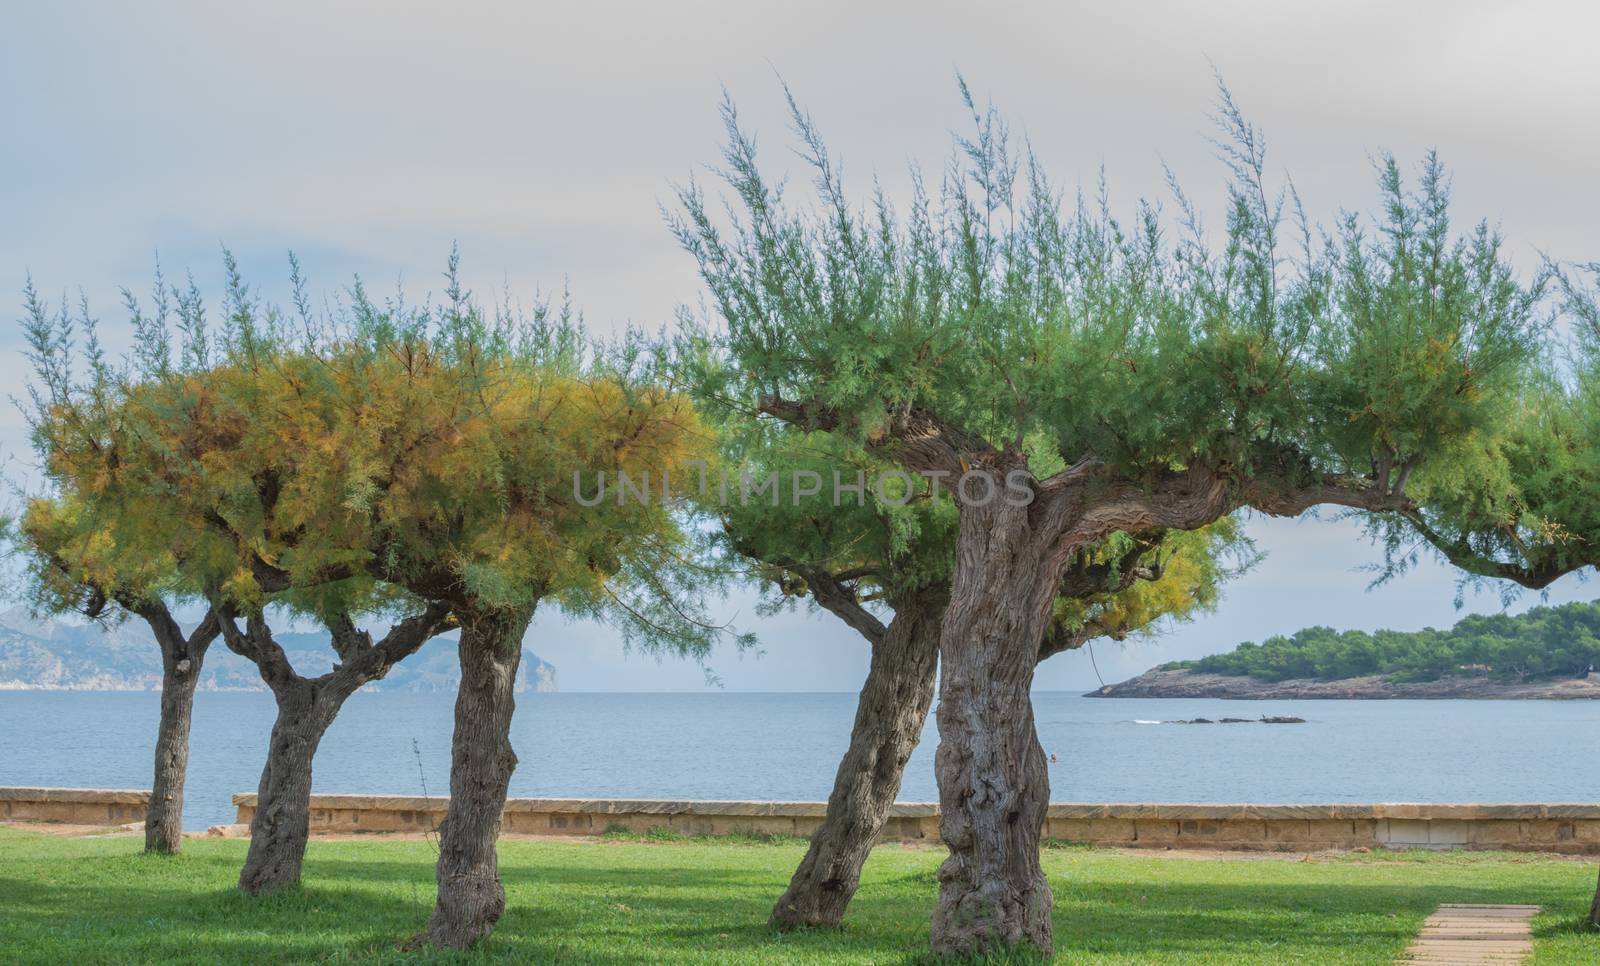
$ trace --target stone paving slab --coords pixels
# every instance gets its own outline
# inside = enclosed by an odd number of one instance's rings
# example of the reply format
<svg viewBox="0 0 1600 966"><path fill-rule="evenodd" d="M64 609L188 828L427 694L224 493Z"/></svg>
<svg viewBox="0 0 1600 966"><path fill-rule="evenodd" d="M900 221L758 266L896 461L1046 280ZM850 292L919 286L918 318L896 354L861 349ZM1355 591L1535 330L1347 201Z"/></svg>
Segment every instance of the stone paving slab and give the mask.
<svg viewBox="0 0 1600 966"><path fill-rule="evenodd" d="M1442 904L1425 923L1421 932L1398 962L1444 964L1525 963L1533 952L1530 921L1541 909L1533 905L1500 905Z"/></svg>

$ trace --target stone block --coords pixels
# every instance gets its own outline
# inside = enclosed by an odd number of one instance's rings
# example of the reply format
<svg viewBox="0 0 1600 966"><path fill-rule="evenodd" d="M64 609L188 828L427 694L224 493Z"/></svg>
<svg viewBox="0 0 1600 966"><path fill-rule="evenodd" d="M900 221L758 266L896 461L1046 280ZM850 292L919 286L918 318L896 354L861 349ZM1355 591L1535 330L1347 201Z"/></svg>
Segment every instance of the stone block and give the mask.
<svg viewBox="0 0 1600 966"><path fill-rule="evenodd" d="M1237 805L1215 804L1163 804L1155 805L1154 813L1151 817L1189 822L1229 820L1238 818L1241 813L1241 807Z"/></svg>
<svg viewBox="0 0 1600 966"><path fill-rule="evenodd" d="M1265 820L1263 827L1265 842L1271 845L1281 845L1302 848L1321 848L1342 847L1353 838L1351 822L1296 820L1274 820Z"/></svg>
<svg viewBox="0 0 1600 966"><path fill-rule="evenodd" d="M1471 822L1469 832L1469 844L1476 848L1498 849L1503 848L1514 848L1524 843L1524 822L1510 819L1486 819L1484 820Z"/></svg>
<svg viewBox="0 0 1600 966"><path fill-rule="evenodd" d="M599 830L603 831L605 823L612 817L603 813L553 812L526 812L529 827L536 831L540 830L559 835L584 835L593 834L596 829L596 822L600 823Z"/></svg>
<svg viewBox="0 0 1600 966"><path fill-rule="evenodd" d="M1094 820L1083 818L1065 818L1047 817L1044 828L1045 837L1061 841L1086 842L1091 841L1090 829Z"/></svg>
<svg viewBox="0 0 1600 966"><path fill-rule="evenodd" d="M1383 803L1376 806L1376 817L1390 820L1419 821L1429 817L1422 812L1425 806L1409 803Z"/></svg>
<svg viewBox="0 0 1600 966"><path fill-rule="evenodd" d="M1470 806L1472 814L1464 816L1455 816L1470 818L1476 821L1503 820L1533 820L1546 818L1545 806L1534 804L1497 804L1492 803Z"/></svg>
<svg viewBox="0 0 1600 966"><path fill-rule="evenodd" d="M1134 820L1123 818L1078 819L1060 818L1048 818L1045 827L1045 837L1062 841L1083 842L1105 845L1130 845L1138 840L1138 824Z"/></svg>
<svg viewBox="0 0 1600 966"><path fill-rule="evenodd" d="M1378 839L1385 846L1394 848L1425 847L1430 843L1428 821L1417 819L1399 819L1389 818L1380 820L1378 824Z"/></svg>
<svg viewBox="0 0 1600 966"><path fill-rule="evenodd" d="M891 816L886 822L880 839L886 841L924 841L929 838L925 818L908 816L902 817ZM797 827L797 834L811 834L819 823L814 822L802 833ZM937 838L937 826L935 821L933 829L933 837Z"/></svg>
<svg viewBox="0 0 1600 966"><path fill-rule="evenodd" d="M1522 822L1522 842L1534 845L1555 845L1573 842L1575 838L1575 827L1573 822L1557 820L1542 820Z"/></svg>
<svg viewBox="0 0 1600 966"><path fill-rule="evenodd" d="M1140 846L1177 846L1180 836L1179 822L1175 821L1156 819L1139 819L1135 821L1136 843Z"/></svg>
<svg viewBox="0 0 1600 966"><path fill-rule="evenodd" d="M755 835L796 835L796 820L792 817L766 815L764 816L729 816L713 820L713 834L721 835L732 834Z"/></svg>
<svg viewBox="0 0 1600 966"><path fill-rule="evenodd" d="M1576 820L1571 823L1574 830L1574 840L1581 843L1600 843L1600 820Z"/></svg>
<svg viewBox="0 0 1600 966"><path fill-rule="evenodd" d="M1047 805L1046 816L1048 820L1091 819L1109 817L1113 808L1118 806L1102 804L1091 804L1068 803Z"/></svg>
<svg viewBox="0 0 1600 966"><path fill-rule="evenodd" d="M596 815L592 829L596 835L607 831L618 830L635 834L646 834L658 830L671 830L670 817L644 814Z"/></svg>
<svg viewBox="0 0 1600 966"><path fill-rule="evenodd" d="M1540 806L1541 813L1545 818L1556 819L1600 821L1600 804L1549 804Z"/></svg>
<svg viewBox="0 0 1600 966"><path fill-rule="evenodd" d="M1251 846L1260 846L1266 842L1265 821L1241 819L1225 821L1198 821L1193 823L1179 822L1179 843L1192 838L1199 837L1221 844L1237 844Z"/></svg>

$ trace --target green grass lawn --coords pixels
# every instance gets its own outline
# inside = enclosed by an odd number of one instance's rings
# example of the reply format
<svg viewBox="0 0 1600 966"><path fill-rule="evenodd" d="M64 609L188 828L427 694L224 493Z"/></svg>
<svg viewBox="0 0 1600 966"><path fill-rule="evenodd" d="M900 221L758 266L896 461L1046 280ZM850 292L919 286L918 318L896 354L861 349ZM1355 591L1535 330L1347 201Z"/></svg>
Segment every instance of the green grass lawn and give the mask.
<svg viewBox="0 0 1600 966"><path fill-rule="evenodd" d="M1538 963L1600 963L1600 936L1580 927L1594 886L1593 864L1522 855L1475 853L1379 853L1313 861L1227 856L1199 859L1131 855L1081 848L1050 848L1043 861L1055 892L1058 962L1267 964L1378 963L1393 961L1438 902L1538 903L1546 910L1535 922ZM429 958L397 952L397 945L420 928L431 907L433 846L423 840L312 841L302 891L263 900L250 900L232 888L247 843L238 840L190 839L181 858L145 857L136 837L65 838L0 827L0 959L10 962L232 961L394 961ZM887 846L874 853L844 930L784 935L767 929L764 918L804 850L801 842L656 841L633 838L571 842L506 840L499 848L509 907L492 940L470 958L583 963L910 963L923 958L941 851Z"/></svg>

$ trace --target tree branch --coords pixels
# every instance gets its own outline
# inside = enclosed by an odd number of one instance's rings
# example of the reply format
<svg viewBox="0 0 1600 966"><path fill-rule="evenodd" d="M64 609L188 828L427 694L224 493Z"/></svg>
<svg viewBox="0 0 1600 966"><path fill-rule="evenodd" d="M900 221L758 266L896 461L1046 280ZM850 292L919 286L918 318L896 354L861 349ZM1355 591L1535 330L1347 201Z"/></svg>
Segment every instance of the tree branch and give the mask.
<svg viewBox="0 0 1600 966"><path fill-rule="evenodd" d="M288 660L285 653L272 636L269 628L260 612L250 613L246 619L246 630L241 632L236 623L236 611L229 605L214 603L213 608L218 612L220 629L224 642L228 648L254 664L263 680L275 693L286 685L302 679Z"/></svg>
<svg viewBox="0 0 1600 966"><path fill-rule="evenodd" d="M460 624L449 605L434 601L420 614L409 617L396 624L374 648L381 656L386 669L412 654L434 636L459 628Z"/></svg>
<svg viewBox="0 0 1600 966"><path fill-rule="evenodd" d="M998 451L983 437L946 421L925 407L908 406L887 412L885 422L868 433L865 442L868 449L912 471L944 471L960 476L975 459L993 457ZM806 432L831 432L850 427L838 409L815 401L786 400L775 392L758 397L757 409Z"/></svg>
<svg viewBox="0 0 1600 966"><path fill-rule="evenodd" d="M1134 547L1112 562L1080 565L1064 576L1059 596L1081 599L1101 594L1112 595L1123 592L1137 582L1159 580L1164 572L1160 562L1149 566L1138 565L1144 554L1160 545L1161 535L1136 538ZM1089 641L1102 636L1120 640L1127 636L1127 628L1107 624L1099 615L1070 631L1053 623L1042 640L1037 661L1041 662L1063 651L1079 648Z"/></svg>
<svg viewBox="0 0 1600 966"><path fill-rule="evenodd" d="M1518 564L1499 561L1485 556L1472 549L1465 536L1455 539L1448 538L1430 525L1420 510L1413 508L1399 513L1421 537L1450 563L1459 569L1478 577L1507 580L1528 589L1541 590L1579 567L1563 566L1548 560L1538 564Z"/></svg>
<svg viewBox="0 0 1600 966"><path fill-rule="evenodd" d="M867 639L875 647L883 638L887 628L882 622L862 605L856 593L840 577L820 568L781 564L805 580L810 595L817 604L832 613Z"/></svg>
<svg viewBox="0 0 1600 966"><path fill-rule="evenodd" d="M330 645L340 659L342 664L349 664L361 656L372 650L373 644L370 634L356 627L347 612L342 611L331 615L324 615L323 622L331 636Z"/></svg>

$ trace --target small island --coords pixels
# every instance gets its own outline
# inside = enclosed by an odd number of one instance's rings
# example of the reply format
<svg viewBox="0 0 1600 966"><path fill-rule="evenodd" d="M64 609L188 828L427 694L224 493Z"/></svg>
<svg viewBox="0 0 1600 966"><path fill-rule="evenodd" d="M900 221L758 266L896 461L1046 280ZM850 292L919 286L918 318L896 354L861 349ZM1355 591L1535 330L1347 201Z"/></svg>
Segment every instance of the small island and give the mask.
<svg viewBox="0 0 1600 966"><path fill-rule="evenodd" d="M1520 615L1468 616L1447 630L1395 631L1340 631L1320 625L1259 643L1243 643L1232 651L1193 661L1170 662L1129 680L1088 693L1090 697L1278 699L1438 699L1449 698L1536 699L1600 699L1600 603L1575 603L1557 607L1538 607Z"/></svg>

